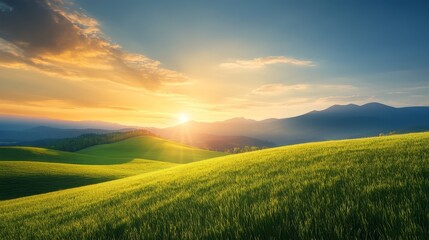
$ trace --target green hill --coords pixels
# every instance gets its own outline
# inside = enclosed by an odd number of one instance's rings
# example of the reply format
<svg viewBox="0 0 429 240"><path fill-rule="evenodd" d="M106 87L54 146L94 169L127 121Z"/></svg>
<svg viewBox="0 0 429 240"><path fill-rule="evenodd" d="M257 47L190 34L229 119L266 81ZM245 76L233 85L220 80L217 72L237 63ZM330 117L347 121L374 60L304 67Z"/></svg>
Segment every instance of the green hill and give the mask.
<svg viewBox="0 0 429 240"><path fill-rule="evenodd" d="M13 147L0 147L0 161L36 161L40 162L63 163L78 164L97 165L116 164L125 163L133 159L114 158L103 156L98 156L75 153L61 151L35 147L25 147L15 146Z"/></svg>
<svg viewBox="0 0 429 240"><path fill-rule="evenodd" d="M425 239L429 234L429 133L422 133L354 140L313 143L271 149L211 159L103 183L51 193L0 202L0 235L4 239L195 239L201 238L218 239L265 239L269 238L284 239L329 239L396 238Z"/></svg>
<svg viewBox="0 0 429 240"><path fill-rule="evenodd" d="M64 189L108 181L143 173L154 171L171 167L178 164L157 161L137 159L127 163L110 165L90 165L70 164L21 161L0 161L0 200L9 199L43 193Z"/></svg>
<svg viewBox="0 0 429 240"><path fill-rule="evenodd" d="M121 141L109 144L96 145L77 152L67 152L43 148L33 147L0 147L0 161L4 160L11 161L36 161L62 163L89 164L91 165L114 164L129 162L135 159L143 159L156 160L175 163L186 163L225 155L225 153L210 151L192 147L175 142L151 136L145 136L141 137L136 137Z"/></svg>
<svg viewBox="0 0 429 240"><path fill-rule="evenodd" d="M154 134L149 131L142 129L135 130L131 130L122 132L115 132L100 134L90 133L81 135L76 137L59 139L45 139L27 142L21 143L25 146L29 146L40 147L58 150L65 151L74 152L82 149L101 144L108 144L139 136L154 136Z"/></svg>
<svg viewBox="0 0 429 240"><path fill-rule="evenodd" d="M139 137L116 143L102 145L77 153L66 152L42 148L28 147L0 147L0 200L9 199L75 187L107 181L175 166L177 163L201 160L215 156L219 156L224 154L190 147L173 142L164 140L154 137ZM143 158L154 159L159 161L141 159Z"/></svg>
<svg viewBox="0 0 429 240"><path fill-rule="evenodd" d="M98 156L98 157L103 156L112 158L125 159L139 158L164 161L176 163L187 163L210 158L224 156L225 153L218 152L199 149L160 138L148 136L141 136L110 144L104 144L91 147L78 151L78 153L89 155Z"/></svg>

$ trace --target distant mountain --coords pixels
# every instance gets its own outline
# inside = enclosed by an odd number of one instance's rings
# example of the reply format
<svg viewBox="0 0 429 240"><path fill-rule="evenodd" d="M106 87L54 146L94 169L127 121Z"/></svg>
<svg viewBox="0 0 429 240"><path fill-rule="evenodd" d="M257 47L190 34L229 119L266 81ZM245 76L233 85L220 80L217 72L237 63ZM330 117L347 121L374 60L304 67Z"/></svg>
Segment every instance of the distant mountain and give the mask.
<svg viewBox="0 0 429 240"><path fill-rule="evenodd" d="M102 134L133 129L132 127L122 125L113 123L98 121L70 121L50 119L25 117L9 115L0 115L0 145L11 145L23 142L35 141L45 139L57 139L77 137L83 134Z"/></svg>
<svg viewBox="0 0 429 240"><path fill-rule="evenodd" d="M71 121L59 120L43 118L36 118L19 116L9 115L0 115L0 130L15 131L25 130L36 127L43 126L54 128L69 129L94 129L117 130L127 128L131 128L133 127L118 124L100 121Z"/></svg>
<svg viewBox="0 0 429 240"><path fill-rule="evenodd" d="M409 132L429 130L429 107L409 107L397 108L378 103L370 103L360 106L354 104L344 105L334 105L322 111L314 111L296 117L280 119L270 119L258 121L240 118L236 118L220 122L207 123L201 122L192 122L169 128L164 129L157 133L162 136L173 138L178 138L177 133L185 132L190 136L198 136L198 134L207 134L225 136L243 136L273 142L278 145L282 145L314 141L329 140L373 136L394 131L399 132Z"/></svg>
<svg viewBox="0 0 429 240"><path fill-rule="evenodd" d="M186 144L206 149L222 151L236 147L252 146L267 147L314 141L330 140L373 136L394 131L399 132L413 132L429 130L429 107L409 107L397 108L378 103L369 103L361 106L353 104L345 105L335 105L321 111L314 111L296 117L280 119L273 118L260 121L242 118L235 118L223 121L209 123L193 121L176 126L162 129L156 128L145 128L162 137L175 140ZM45 119L37 119L9 116L0 116L0 145L4 145L48 139L54 139L71 138L90 133L100 134L133 129L119 124L91 121L64 121Z"/></svg>
<svg viewBox="0 0 429 240"><path fill-rule="evenodd" d="M0 130L0 145L14 145L20 143L27 142L36 141L44 139L56 139L71 138L79 136L85 134L103 134L115 132L120 131L120 130L91 129L64 129L41 126L36 127L24 130L15 130L11 131L5 130Z"/></svg>
<svg viewBox="0 0 429 240"><path fill-rule="evenodd" d="M161 136L165 138L171 139L182 143L200 148L217 151L223 151L237 147L242 148L246 146L269 147L273 147L277 145L272 142L245 136L226 136L209 134L201 133L194 133L190 132L186 125L183 125L183 128L179 127L174 131L165 130L157 129L152 129L152 131Z"/></svg>

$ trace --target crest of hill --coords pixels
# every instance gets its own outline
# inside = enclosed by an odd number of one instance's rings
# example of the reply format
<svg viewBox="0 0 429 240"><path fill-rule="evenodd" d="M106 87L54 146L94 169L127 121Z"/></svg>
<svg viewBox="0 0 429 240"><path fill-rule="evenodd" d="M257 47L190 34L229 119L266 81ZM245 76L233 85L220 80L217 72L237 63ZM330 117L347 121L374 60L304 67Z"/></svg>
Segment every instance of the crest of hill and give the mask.
<svg viewBox="0 0 429 240"><path fill-rule="evenodd" d="M125 159L139 158L153 160L159 160L176 163L187 163L226 155L225 153L213 151L205 150L178 143L173 141L151 136L140 136L131 138L121 141L109 144L103 144L94 146L78 151L79 154L91 155L99 157L103 157L103 156L112 158Z"/></svg>
<svg viewBox="0 0 429 240"><path fill-rule="evenodd" d="M100 145L78 152L67 152L43 148L29 147L0 147L0 200L21 197L102 182L172 167L180 163L187 163L225 155L224 153L202 150L151 136L141 136L109 144Z"/></svg>
<svg viewBox="0 0 429 240"><path fill-rule="evenodd" d="M55 139L46 139L37 141L20 143L20 145L29 146L43 147L51 149L73 152L96 145L103 144L107 144L116 142L135 137L142 136L155 136L152 132L142 129L136 130L131 130L119 132L106 133L102 134L97 134L93 133L85 134L73 138Z"/></svg>
<svg viewBox="0 0 429 240"><path fill-rule="evenodd" d="M34 161L64 163L70 163L94 165L116 164L129 162L135 159L142 159L153 160L176 163L186 163L226 155L225 153L205 150L189 146L152 136L140 136L113 143L97 145L75 152L67 152L43 148L14 146L10 147L0 147L0 160L15 161Z"/></svg>

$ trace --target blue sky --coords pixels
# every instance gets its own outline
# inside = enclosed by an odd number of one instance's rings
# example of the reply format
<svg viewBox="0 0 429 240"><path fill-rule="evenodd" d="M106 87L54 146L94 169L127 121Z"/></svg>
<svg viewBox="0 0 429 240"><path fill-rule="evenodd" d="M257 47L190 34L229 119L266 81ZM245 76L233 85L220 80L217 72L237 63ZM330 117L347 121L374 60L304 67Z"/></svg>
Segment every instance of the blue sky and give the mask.
<svg viewBox="0 0 429 240"><path fill-rule="evenodd" d="M181 71L186 71L186 66L182 66L185 58L194 57L198 63L198 56L209 57L214 61L222 62L231 59L248 59L264 56L291 56L304 59L310 59L317 63L317 69L288 69L288 74L278 68L269 69L267 82L297 83L302 80L306 82L354 84L368 86L371 90L378 89L383 93L373 93L375 99L397 105L428 104L427 95L420 97L422 90L409 91L404 88L416 88L429 85L429 33L426 26L429 22L429 4L424 1L137 1L105 1L102 8L99 1L88 1L80 0L79 4L101 22L106 33L127 49L139 52L161 61L166 67ZM385 96L384 90L398 92L400 87L407 96L399 96L401 100L397 101L397 96ZM297 72L289 79L290 71Z"/></svg>
<svg viewBox="0 0 429 240"><path fill-rule="evenodd" d="M116 109L129 109L125 114L128 123L136 123L137 119L173 124L178 114L187 113L195 120L220 120L232 117L243 117L259 119L292 116L316 109L322 109L334 104L363 103L377 101L396 106L429 105L429 33L426 26L429 22L429 4L424 1L240 1L203 1L77 0L54 6L55 10L80 29L85 36L92 41L105 43L109 47L93 50L94 46L74 40L66 43L70 48L42 50L35 45L32 37L23 38L7 27L13 24L10 19L3 20L2 44L12 43L26 53L23 58L35 59L34 52L38 52L37 59L50 59L49 70L38 61L25 64L72 88L79 88L83 96L78 100L70 96L64 99L50 92L56 87L49 81L43 83L37 96L45 100L56 101L79 110L65 114L72 119L80 110L85 112L81 117L114 119L108 113ZM111 99L107 107L93 102L90 98L104 79L111 84L120 84L116 93L110 92ZM14 85L10 82L24 81L21 76L32 77L32 75L3 63L3 76L16 76L17 81L0 79L0 84L8 84L9 92L16 91L25 96L27 89ZM87 59L88 52L96 55L111 56L116 61L107 63L95 59L100 69L115 69L105 76L82 68L83 63L95 61ZM58 53L69 52L81 45L79 52L71 54L84 62L63 77L58 70L65 66ZM47 29L53 29L51 39L63 40L60 30L75 31L65 25L60 27L51 22ZM23 26L32 25L30 17L43 12L32 12L31 7L20 15ZM19 1L1 0L7 6L12 5L14 13L24 5ZM96 107L100 115L86 115L91 109L78 108L82 105ZM89 87L75 86L76 82L67 82L71 78L77 78ZM139 65L138 69L123 69L122 65L128 65ZM33 0L42 5L53 0ZM19 43L28 41L30 47L23 48ZM3 7L1 14L6 14L9 10ZM84 29L95 29L90 35ZM121 95L127 95L128 101L121 99ZM159 103L155 105L146 104L154 101ZM40 22L40 27L48 23Z"/></svg>
<svg viewBox="0 0 429 240"><path fill-rule="evenodd" d="M429 65L428 57L429 53L427 24L429 20L429 6L423 1L137 1L92 1L80 0L79 4L91 15L101 21L103 30L111 37L128 49L141 52L162 62L169 67L180 70L180 59L187 57L189 53L196 52L218 50L226 53L222 57L248 58L266 55L289 55L312 59L318 62L322 62L333 68L331 72L348 75L394 71L427 69ZM235 56L228 55L226 49L231 51Z"/></svg>

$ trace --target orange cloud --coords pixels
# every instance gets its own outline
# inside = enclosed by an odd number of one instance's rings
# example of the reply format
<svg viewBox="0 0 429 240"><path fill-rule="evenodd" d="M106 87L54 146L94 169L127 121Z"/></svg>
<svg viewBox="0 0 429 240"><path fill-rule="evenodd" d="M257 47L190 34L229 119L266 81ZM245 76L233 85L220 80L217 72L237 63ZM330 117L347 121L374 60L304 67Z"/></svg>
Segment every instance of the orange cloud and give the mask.
<svg viewBox="0 0 429 240"><path fill-rule="evenodd" d="M304 90L308 89L310 85L306 84L296 84L290 85L279 83L274 83L272 84L266 84L259 87L253 90L252 93L257 94L270 94L279 93L284 91L293 90Z"/></svg>
<svg viewBox="0 0 429 240"><path fill-rule="evenodd" d="M46 74L74 79L99 79L111 81L139 88L154 89L164 84L179 84L189 82L188 78L182 74L161 67L159 61L150 59L143 55L124 51L121 47L109 41L103 34L100 29L97 21L74 9L70 4L57 0L39 0L35 1L15 0L4 3L12 10L8 12L0 12L0 67L35 69Z"/></svg>
<svg viewBox="0 0 429 240"><path fill-rule="evenodd" d="M282 93L288 91L298 91L308 90L316 91L314 90L323 91L343 91L356 89L356 87L352 85L334 84L292 84L274 83L270 83L272 84L268 84L262 85L252 91L251 93L256 94L277 94Z"/></svg>

